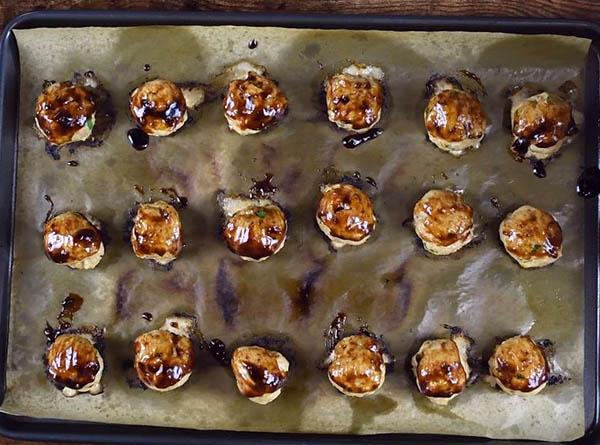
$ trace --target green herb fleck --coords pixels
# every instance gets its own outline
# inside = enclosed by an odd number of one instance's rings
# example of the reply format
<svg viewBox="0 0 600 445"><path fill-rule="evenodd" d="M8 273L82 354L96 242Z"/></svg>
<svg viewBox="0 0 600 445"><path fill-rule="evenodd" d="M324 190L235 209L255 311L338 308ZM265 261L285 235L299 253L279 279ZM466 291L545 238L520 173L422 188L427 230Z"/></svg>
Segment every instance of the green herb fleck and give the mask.
<svg viewBox="0 0 600 445"><path fill-rule="evenodd" d="M523 374L519 373L518 373L514 376L518 379L522 379L521 380L525 379L525 376Z"/></svg>
<svg viewBox="0 0 600 445"><path fill-rule="evenodd" d="M543 247L539 244L534 244L531 251L532 253L536 253Z"/></svg>
<svg viewBox="0 0 600 445"><path fill-rule="evenodd" d="M256 215L261 218L261 219L266 217L266 211L261 209L256 212Z"/></svg>
<svg viewBox="0 0 600 445"><path fill-rule="evenodd" d="M93 119L87 119L85 125L89 130L92 130L94 123Z"/></svg>

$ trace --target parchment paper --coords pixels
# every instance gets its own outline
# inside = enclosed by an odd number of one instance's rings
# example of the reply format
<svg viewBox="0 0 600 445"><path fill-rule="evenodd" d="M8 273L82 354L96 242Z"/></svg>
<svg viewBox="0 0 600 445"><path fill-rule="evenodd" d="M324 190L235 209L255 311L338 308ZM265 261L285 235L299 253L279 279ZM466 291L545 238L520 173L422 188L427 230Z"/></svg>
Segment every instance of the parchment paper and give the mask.
<svg viewBox="0 0 600 445"><path fill-rule="evenodd" d="M21 61L21 94L17 207L7 391L2 411L31 416L205 429L372 434L398 432L462 434L506 438L569 440L583 435L583 297L582 202L573 192L583 153L582 134L548 168L548 178L537 179L526 164L517 164L506 151L511 137L502 126L503 88L518 81L536 81L554 89L570 78L582 87L582 64L589 42L577 38L492 34L297 30L224 26L220 27L173 27L42 29L16 31ZM257 406L238 394L232 376L204 352L189 382L181 389L163 394L128 387L122 365L132 357L131 342L139 333L157 327L173 310L196 313L202 333L232 343L250 335L288 335L295 351L289 382L280 398L268 406ZM265 65L289 97L290 113L279 127L263 135L242 137L228 131L219 101L204 105L193 124L172 137L153 140L148 151L135 152L126 142L128 92L142 80L161 76L176 81L210 81L224 66L244 58ZM571 379L528 399L508 396L479 381L444 409L433 407L419 394L404 369L404 360L424 338L445 334L442 323L462 326L476 339L479 351L488 354L496 336L525 333L557 342L557 360ZM53 161L33 133L33 105L44 79L62 80L91 68L112 94L118 111L117 122L105 144ZM41 363L45 341L42 332L45 320L54 321L62 299L70 291L86 298L75 322L107 326L107 352L104 395L66 399L45 378ZM493 125L480 150L456 160L425 141L422 117L424 85L430 74L468 68L481 77L490 94L482 100ZM338 393L315 366L323 350L323 332L338 310L368 322L371 329L384 335L399 363L378 395L355 401ZM215 199L216 192L243 193L266 172L273 173L280 190L275 198L290 212L289 240L280 254L260 264L241 262L228 251L218 235L220 218ZM379 65L386 71L387 105L381 124L385 134L353 151L342 148L342 134L328 125L319 107L318 92L321 80L349 59ZM330 165L376 179L375 204L381 223L371 240L361 247L332 253L313 224L323 169ZM187 246L170 272L160 272L135 257L122 236L127 210L139 197L133 187L174 187L190 201L182 216ZM464 189L466 199L474 208L483 242L448 258L431 258L419 245L411 228L402 226L417 199L432 186ZM50 263L43 255L40 228L47 209L43 194L51 195L59 210L73 209L90 212L106 224L113 239L100 266L92 271L75 271ZM554 265L538 270L521 270L503 251L496 233L502 215L526 202L554 213L564 230L564 257ZM140 316L148 310L155 316L151 324ZM499 198L500 211L490 204L491 197ZM65 165L68 159L79 160L78 168ZM248 49L250 39L257 39L258 48ZM308 287L308 298L299 290Z"/></svg>

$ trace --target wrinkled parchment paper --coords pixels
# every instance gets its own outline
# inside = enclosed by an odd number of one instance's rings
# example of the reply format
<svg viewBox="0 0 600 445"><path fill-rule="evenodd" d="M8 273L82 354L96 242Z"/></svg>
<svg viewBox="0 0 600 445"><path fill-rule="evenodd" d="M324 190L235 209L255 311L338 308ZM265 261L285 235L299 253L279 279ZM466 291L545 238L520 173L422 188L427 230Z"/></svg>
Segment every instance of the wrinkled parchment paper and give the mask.
<svg viewBox="0 0 600 445"><path fill-rule="evenodd" d="M510 136L502 125L505 86L530 79L555 89L568 78L582 86L582 65L588 42L576 38L493 34L297 30L224 26L220 27L175 27L40 29L16 31L21 60L21 94L17 207L7 391L2 411L32 416L205 429L369 434L399 432L463 434L505 438L568 440L583 435L583 298L582 201L573 193L584 147L581 133L548 168L548 178L536 179L527 164L517 164L507 152ZM131 342L139 333L157 327L174 311L196 313L203 334L232 343L251 335L286 335L295 351L289 381L281 397L268 406L258 406L238 395L233 378L204 351L189 382L179 390L163 394L128 387L122 366L132 355ZM142 80L161 76L176 81L210 81L224 66L245 58L264 65L288 95L291 111L281 126L261 136L241 137L228 130L218 101L204 105L192 124L173 137L152 140L150 149L138 153L126 143L126 130L132 127L126 111L128 92ZM571 380L528 399L508 396L480 382L469 388L446 408L435 408L419 395L403 367L406 358L424 338L444 334L443 322L464 327L476 340L479 353L488 354L497 336L529 332L532 336L556 341L558 361ZM91 68L112 94L119 114L113 132L100 148L84 148L53 162L32 130L34 101L44 79L63 80ZM45 342L42 332L46 320L54 321L62 299L71 291L86 298L75 323L96 323L108 328L104 395L66 399L47 382L40 364ZM425 142L422 118L424 85L430 74L467 68L479 74L489 92L483 102L493 125L480 150L456 159ZM322 332L339 310L356 322L359 317L386 338L399 363L377 395L356 401L339 394L315 366L323 350ZM280 190L275 198L290 212L289 240L281 253L261 264L242 262L233 256L218 237L219 215L214 196L218 190L240 194L265 173L273 173ZM341 146L343 134L329 127L319 106L318 89L323 78L349 59L380 65L386 73L387 105L381 124L385 134L351 152ZM373 192L380 225L371 240L359 248L332 253L312 223L323 169L329 165L375 178L379 188ZM158 271L135 257L121 235L128 208L136 201L157 195L135 193L135 184L146 188L174 187L190 201L182 216L187 246L170 272ZM416 200L432 186L464 189L466 199L474 208L482 243L445 259L426 255L410 227L402 226ZM59 211L73 209L90 212L105 222L112 237L105 258L94 271L74 271L51 263L43 256L40 227L48 207L42 195L51 195ZM502 215L526 202L553 212L564 229L564 257L555 265L538 270L522 270L503 252L496 233ZM151 323L141 317L146 310L155 316ZM499 198L500 211L490 204L491 197ZM79 160L79 167L66 166L69 159ZM258 41L257 49L247 47L251 38Z"/></svg>

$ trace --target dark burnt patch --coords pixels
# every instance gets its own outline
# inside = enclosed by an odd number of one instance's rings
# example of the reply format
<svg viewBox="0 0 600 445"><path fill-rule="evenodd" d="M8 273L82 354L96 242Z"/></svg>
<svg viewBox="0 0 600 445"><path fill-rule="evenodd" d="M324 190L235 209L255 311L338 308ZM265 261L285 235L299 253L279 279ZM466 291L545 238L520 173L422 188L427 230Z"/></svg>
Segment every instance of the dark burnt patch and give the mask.
<svg viewBox="0 0 600 445"><path fill-rule="evenodd" d="M313 294L314 289L317 282L325 270L325 263L322 261L315 263L314 267L307 271L302 277L299 283L296 296L295 294L292 301L295 311L300 318L307 318L311 313L311 307L314 301Z"/></svg>
<svg viewBox="0 0 600 445"><path fill-rule="evenodd" d="M230 325L234 323L239 307L239 296L233 282L230 270L226 260L221 259L219 263L216 279L216 301L222 313L223 318L226 324Z"/></svg>
<svg viewBox="0 0 600 445"><path fill-rule="evenodd" d="M118 318L123 319L127 319L131 317L131 313L127 307L132 294L131 286L133 278L135 274L135 270L131 270L120 276L117 282L117 286L116 305L115 310Z"/></svg>

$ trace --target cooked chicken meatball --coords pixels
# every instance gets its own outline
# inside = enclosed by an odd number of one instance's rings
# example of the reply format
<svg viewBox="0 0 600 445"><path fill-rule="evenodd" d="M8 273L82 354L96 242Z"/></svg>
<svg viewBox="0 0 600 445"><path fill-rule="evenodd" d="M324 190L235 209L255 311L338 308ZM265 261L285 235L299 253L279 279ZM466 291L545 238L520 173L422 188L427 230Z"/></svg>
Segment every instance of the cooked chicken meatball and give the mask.
<svg viewBox="0 0 600 445"><path fill-rule="evenodd" d="M281 121L287 113L288 101L285 95L275 81L266 76L264 67L251 64L247 62L243 62L231 67L228 74L232 79L228 84L223 104L225 116L230 129L241 135L255 134L267 130Z"/></svg>
<svg viewBox="0 0 600 445"><path fill-rule="evenodd" d="M479 100L475 94L464 89L456 79L447 77L434 77L428 83L428 89L431 94L424 113L425 126L430 141L440 149L456 156L460 156L466 153L470 148L477 149L485 135L487 124L486 115Z"/></svg>
<svg viewBox="0 0 600 445"><path fill-rule="evenodd" d="M96 105L93 94L90 89L82 85L76 85L71 82L54 82L45 87L37 100L35 110L35 125L41 136L51 143L58 146L75 142L84 141L90 137L95 123Z"/></svg>
<svg viewBox="0 0 600 445"><path fill-rule="evenodd" d="M442 339L428 340L423 343L418 351L411 359L412 368L419 391L435 404L445 405L464 390L469 379L471 371L468 361L467 353L472 341L464 335L458 334L449 339Z"/></svg>
<svg viewBox="0 0 600 445"><path fill-rule="evenodd" d="M98 394L102 392L101 379L104 367L103 358L93 343L91 337L85 334L65 333L57 337L47 348L45 356L46 370L49 377L56 386L62 389L63 394L69 398L81 393Z"/></svg>
<svg viewBox="0 0 600 445"><path fill-rule="evenodd" d="M517 91L511 98L511 117L513 140L511 151L520 158L526 158L542 160L555 155L561 148L568 138L576 133L577 129L573 117L571 103L556 94L544 92L530 96L530 88L524 87Z"/></svg>
<svg viewBox="0 0 600 445"><path fill-rule="evenodd" d="M244 346L236 349L232 356L231 365L239 391L252 402L263 405L267 404L276 399L281 393L283 387L287 380L289 368L289 362L281 353L263 348L258 346Z"/></svg>
<svg viewBox="0 0 600 445"><path fill-rule="evenodd" d="M549 373L549 365L543 349L527 335L520 335L508 339L497 345L488 363L490 375L493 382L505 392L512 395L533 395L539 393L547 385Z"/></svg>
<svg viewBox="0 0 600 445"><path fill-rule="evenodd" d="M92 269L96 267L104 255L104 246L99 228L99 222L91 222L89 218L78 212L66 212L49 219L44 225L43 233L44 241L44 251L51 260L58 264L62 264L74 269Z"/></svg>
<svg viewBox="0 0 600 445"><path fill-rule="evenodd" d="M285 214L278 205L269 199L254 199L238 196L224 198L222 204L225 220L223 227L223 236L230 250L245 260L252 261L263 261L280 251L285 244L287 233L287 223Z"/></svg>
<svg viewBox="0 0 600 445"><path fill-rule="evenodd" d="M350 184L339 183L321 186L322 195L316 214L316 220L319 227L331 241L333 247L340 248L346 245L360 245L367 241L375 229L377 221L372 202L368 195L358 188Z"/></svg>
<svg viewBox="0 0 600 445"><path fill-rule="evenodd" d="M417 236L422 240L424 248L429 252L438 255L448 255L457 251L472 241L473 237L473 209L465 203L461 194L448 190L430 190L416 203L413 213L414 225Z"/></svg>
<svg viewBox="0 0 600 445"><path fill-rule="evenodd" d="M386 364L388 360L381 344L377 339L367 335L360 334L345 337L336 344L327 361L328 367L328 377L333 386L345 395L357 397L361 397L373 394L384 384L386 373Z"/></svg>
<svg viewBox="0 0 600 445"><path fill-rule="evenodd" d="M136 209L130 238L134 253L138 258L153 260L160 264L165 265L176 259L183 247L182 234L182 227L179 214L173 206L164 201L158 201L151 203L139 204Z"/></svg>
<svg viewBox="0 0 600 445"><path fill-rule="evenodd" d="M129 100L130 113L133 119L142 131L152 136L167 136L174 133L184 125L188 118L188 107L182 89L169 80L157 79L142 84L131 93Z"/></svg>
<svg viewBox="0 0 600 445"><path fill-rule="evenodd" d="M163 327L143 334L136 338L134 342L135 355L134 362L134 367L140 381L150 389L162 392L173 390L185 384L190 377L194 363L194 351L192 342L190 338L194 325L194 319L186 317L172 317L166 319Z"/></svg>
<svg viewBox="0 0 600 445"><path fill-rule="evenodd" d="M543 267L557 261L562 255L562 244L563 240L561 227L551 214L531 206L525 205L506 216L500 225L499 230L500 238L508 254L519 263L520 267L527 268Z"/></svg>
<svg viewBox="0 0 600 445"><path fill-rule="evenodd" d="M343 69L341 73L336 74L327 78L324 84L328 120L340 128L350 132L363 133L374 127L380 121L384 99L384 91L381 83L384 77L383 71L378 67L359 64L353 64Z"/></svg>

